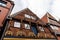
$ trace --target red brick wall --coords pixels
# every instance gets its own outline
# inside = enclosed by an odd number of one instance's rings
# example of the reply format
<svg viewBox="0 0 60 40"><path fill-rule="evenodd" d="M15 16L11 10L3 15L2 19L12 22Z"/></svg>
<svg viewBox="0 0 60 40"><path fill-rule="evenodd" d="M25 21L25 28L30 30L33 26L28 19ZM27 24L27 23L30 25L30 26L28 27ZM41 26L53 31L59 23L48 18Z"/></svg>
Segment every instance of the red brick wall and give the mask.
<svg viewBox="0 0 60 40"><path fill-rule="evenodd" d="M46 23L48 23L48 20L46 15L42 17L41 20Z"/></svg>
<svg viewBox="0 0 60 40"><path fill-rule="evenodd" d="M5 20L10 11L10 10L13 5L8 1L3 0L8 3L6 5L5 7L4 7L0 5L0 11L1 9L0 16L0 26L3 26L3 23Z"/></svg>
<svg viewBox="0 0 60 40"><path fill-rule="evenodd" d="M57 36L58 40L60 40L60 36Z"/></svg>

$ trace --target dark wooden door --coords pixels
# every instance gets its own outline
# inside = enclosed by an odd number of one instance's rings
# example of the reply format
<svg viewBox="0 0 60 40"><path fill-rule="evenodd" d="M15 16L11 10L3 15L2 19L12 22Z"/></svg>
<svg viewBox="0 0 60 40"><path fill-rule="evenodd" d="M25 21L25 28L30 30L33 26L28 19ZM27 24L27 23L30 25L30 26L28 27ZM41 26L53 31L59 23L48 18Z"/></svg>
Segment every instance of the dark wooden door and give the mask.
<svg viewBox="0 0 60 40"><path fill-rule="evenodd" d="M38 32L36 26L36 25L32 25L32 27L31 28L35 35L36 33L36 36Z"/></svg>

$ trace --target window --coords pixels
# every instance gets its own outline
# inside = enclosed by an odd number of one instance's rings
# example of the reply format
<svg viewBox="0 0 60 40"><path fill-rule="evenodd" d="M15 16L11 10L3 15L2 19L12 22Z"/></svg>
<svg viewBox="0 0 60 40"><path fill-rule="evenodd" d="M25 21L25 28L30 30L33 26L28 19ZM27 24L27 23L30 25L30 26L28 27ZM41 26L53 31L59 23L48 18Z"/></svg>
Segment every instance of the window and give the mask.
<svg viewBox="0 0 60 40"><path fill-rule="evenodd" d="M35 17L31 16L31 18L35 20Z"/></svg>
<svg viewBox="0 0 60 40"><path fill-rule="evenodd" d="M35 21L36 18L32 16L25 14L25 17L34 19Z"/></svg>
<svg viewBox="0 0 60 40"><path fill-rule="evenodd" d="M25 17L30 18L30 15L25 14Z"/></svg>
<svg viewBox="0 0 60 40"><path fill-rule="evenodd" d="M40 27L38 28L42 31L44 31L43 27Z"/></svg>
<svg viewBox="0 0 60 40"><path fill-rule="evenodd" d="M29 24L25 24L25 29L30 29L30 25Z"/></svg>
<svg viewBox="0 0 60 40"><path fill-rule="evenodd" d="M58 30L58 27L54 26L49 26L54 30Z"/></svg>
<svg viewBox="0 0 60 40"><path fill-rule="evenodd" d="M0 3L1 6L6 6L7 2L1 0Z"/></svg>
<svg viewBox="0 0 60 40"><path fill-rule="evenodd" d="M20 22L14 22L14 27L20 28Z"/></svg>

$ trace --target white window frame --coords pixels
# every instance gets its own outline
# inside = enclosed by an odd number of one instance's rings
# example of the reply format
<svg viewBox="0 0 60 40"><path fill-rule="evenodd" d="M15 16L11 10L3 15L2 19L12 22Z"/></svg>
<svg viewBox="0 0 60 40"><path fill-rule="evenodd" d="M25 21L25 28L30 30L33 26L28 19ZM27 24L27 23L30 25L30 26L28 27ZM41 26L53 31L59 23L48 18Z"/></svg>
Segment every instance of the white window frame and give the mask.
<svg viewBox="0 0 60 40"><path fill-rule="evenodd" d="M25 17L30 18L30 15L26 14L25 13Z"/></svg>
<svg viewBox="0 0 60 40"><path fill-rule="evenodd" d="M25 24L25 29L30 29L30 25L29 24Z"/></svg>
<svg viewBox="0 0 60 40"><path fill-rule="evenodd" d="M20 28L21 24L20 22L14 22L14 27Z"/></svg>
<svg viewBox="0 0 60 40"><path fill-rule="evenodd" d="M39 29L42 31L44 31L44 28L39 26Z"/></svg>

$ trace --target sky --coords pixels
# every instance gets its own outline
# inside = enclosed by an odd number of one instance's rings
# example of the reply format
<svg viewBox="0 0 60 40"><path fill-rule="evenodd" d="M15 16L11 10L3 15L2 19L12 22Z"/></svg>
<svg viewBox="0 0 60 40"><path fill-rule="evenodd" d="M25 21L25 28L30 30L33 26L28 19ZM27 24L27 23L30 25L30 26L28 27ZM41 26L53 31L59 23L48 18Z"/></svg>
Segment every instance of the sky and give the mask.
<svg viewBox="0 0 60 40"><path fill-rule="evenodd" d="M42 18L46 13L47 12L48 12L58 20L60 19L60 0L11 0L14 1L15 5L11 14L11 15L26 8L28 8L40 18Z"/></svg>

